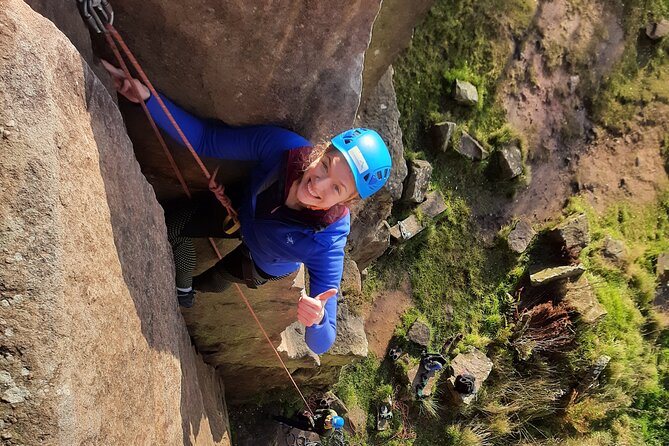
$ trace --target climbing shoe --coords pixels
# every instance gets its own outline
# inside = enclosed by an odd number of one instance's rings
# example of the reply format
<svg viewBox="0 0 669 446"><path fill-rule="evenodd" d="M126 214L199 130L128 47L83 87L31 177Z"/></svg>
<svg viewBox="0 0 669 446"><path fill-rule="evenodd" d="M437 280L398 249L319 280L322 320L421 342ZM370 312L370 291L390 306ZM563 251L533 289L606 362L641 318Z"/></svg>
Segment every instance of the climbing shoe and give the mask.
<svg viewBox="0 0 669 446"><path fill-rule="evenodd" d="M186 292L184 291L177 290L177 298L180 306L187 308L191 308L193 306L196 292L192 290Z"/></svg>

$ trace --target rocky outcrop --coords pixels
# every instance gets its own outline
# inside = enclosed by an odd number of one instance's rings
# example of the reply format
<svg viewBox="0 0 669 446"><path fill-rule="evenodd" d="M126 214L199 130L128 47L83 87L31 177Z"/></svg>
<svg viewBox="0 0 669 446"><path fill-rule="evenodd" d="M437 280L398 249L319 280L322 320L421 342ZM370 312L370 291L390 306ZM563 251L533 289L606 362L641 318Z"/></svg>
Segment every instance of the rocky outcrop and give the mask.
<svg viewBox="0 0 669 446"><path fill-rule="evenodd" d="M462 155L472 160L481 161L479 160L485 159L489 156L489 152L475 139L465 132L463 132L460 141L460 145L456 147L456 150Z"/></svg>
<svg viewBox="0 0 669 446"><path fill-rule="evenodd" d="M406 187L404 193L404 200L410 203L421 203L425 198L430 182L433 168L429 162L424 160L413 160L410 164L410 170L406 182Z"/></svg>
<svg viewBox="0 0 669 446"><path fill-rule="evenodd" d="M466 81L456 80L454 97L457 102L467 105L471 106L477 104L479 99L477 88L472 84Z"/></svg>
<svg viewBox="0 0 669 446"><path fill-rule="evenodd" d="M598 321L608 313L598 301L595 291L585 276L581 276L578 280L567 284L565 294L562 300L563 305L570 311L574 312L579 316L581 321L587 324L592 324Z"/></svg>
<svg viewBox="0 0 669 446"><path fill-rule="evenodd" d="M500 178L506 180L512 179L522 174L523 170L522 151L516 146L513 145L500 148L496 153L497 157L497 163L499 170Z"/></svg>
<svg viewBox="0 0 669 446"><path fill-rule="evenodd" d="M423 347L428 347L430 340L431 335L429 326L421 321L415 321L407 335L408 339L413 342Z"/></svg>
<svg viewBox="0 0 669 446"><path fill-rule="evenodd" d="M437 148L442 152L446 152L449 147L455 130L457 125L453 122L443 122L435 125L432 130L432 136Z"/></svg>
<svg viewBox="0 0 669 446"><path fill-rule="evenodd" d="M173 267L162 211L149 184L142 176L116 104L72 45L52 24L18 0L0 1L0 54L6 55L0 65L0 125L11 127L11 134L0 140L3 155L0 161L0 250L3 254L0 281L2 331L0 369L4 402L0 404L3 415L2 439L17 444L230 444L221 378L195 354L175 300Z"/></svg>
<svg viewBox="0 0 669 446"><path fill-rule="evenodd" d="M604 241L604 244L602 248L602 254L608 259L615 263L621 264L625 262L626 256L626 250L624 242L620 240L614 239L609 236L607 236Z"/></svg>
<svg viewBox="0 0 669 446"><path fill-rule="evenodd" d="M531 274L530 277L531 284L534 286L542 285L561 280L580 276L586 269L581 265L568 265L566 266L562 266L547 268L541 270Z"/></svg>
<svg viewBox="0 0 669 446"><path fill-rule="evenodd" d="M401 0L384 0L378 15L374 23L370 45L365 54L365 65L363 73L363 98L368 97L387 69L404 49L410 44L413 34L414 28L421 23L433 4L435 0L419 0L408 2Z"/></svg>
<svg viewBox="0 0 669 446"><path fill-rule="evenodd" d="M456 402L461 402L465 404L470 404L475 398L483 383L488 377L493 367L493 363L484 353L477 349L472 347L467 352L458 354L451 362L451 366L453 374L447 381L448 387ZM468 374L474 377L474 390L473 394L467 395L463 395L455 390L455 380L457 376Z"/></svg>
<svg viewBox="0 0 669 446"><path fill-rule="evenodd" d="M347 247L350 257L355 260L361 270L366 267L386 250L390 243L388 227L384 220L390 215L393 202L402 198L403 182L407 175L407 169L402 142L402 135L399 123L399 112L397 107L395 91L392 82L392 68L389 68L369 98L363 105L356 121L357 126L374 128L378 130L388 145L393 161L393 168L388 182L384 188L368 199L361 202L352 209L352 225Z"/></svg>
<svg viewBox="0 0 669 446"><path fill-rule="evenodd" d="M649 23L646 28L646 34L650 39L657 40L661 39L669 34L669 20L663 18L662 20L654 22Z"/></svg>
<svg viewBox="0 0 669 446"><path fill-rule="evenodd" d="M561 246L564 251L572 258L577 258L583 248L589 244L590 240L588 220L586 214L581 214L569 218L557 226L552 232L552 236Z"/></svg>
<svg viewBox="0 0 669 446"><path fill-rule="evenodd" d="M519 254L525 251L533 239L536 233L530 224L525 220L519 220L506 238L510 249Z"/></svg>
<svg viewBox="0 0 669 446"><path fill-rule="evenodd" d="M397 224L390 229L390 237L400 242L408 240L416 235L424 229L427 222L436 217L446 210L446 204L443 196L440 191L434 191L427 194L425 201L418 206L419 212L421 216L420 220L416 214L412 214L408 217Z"/></svg>

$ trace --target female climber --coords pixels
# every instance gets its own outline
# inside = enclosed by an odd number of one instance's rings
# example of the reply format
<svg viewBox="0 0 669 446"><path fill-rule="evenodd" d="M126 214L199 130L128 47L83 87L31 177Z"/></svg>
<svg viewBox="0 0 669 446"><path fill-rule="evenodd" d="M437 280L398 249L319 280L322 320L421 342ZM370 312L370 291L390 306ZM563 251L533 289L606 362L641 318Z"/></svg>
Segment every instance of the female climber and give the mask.
<svg viewBox="0 0 669 446"><path fill-rule="evenodd" d="M375 131L362 128L351 129L336 136L329 142L315 146L302 137L288 130L271 126L231 127L219 121L203 120L186 112L161 95L163 100L198 155L230 160L250 160L258 162L245 187L233 191L231 198L239 214L240 229L231 236L242 238L242 244L210 269L193 278L196 257L192 237L230 237L226 210L208 193L206 198L166 206L166 224L176 267L177 296L182 307L192 306L195 292L222 292L233 282L244 283L253 288L296 271L303 262L309 274L309 296L303 294L297 305L297 319L307 327L305 337L308 346L317 354L327 351L336 338L336 296L343 272L344 249L350 226L349 204L354 200L366 198L382 188L390 175L391 157L384 142ZM139 80L126 78L123 71L103 61L119 93L132 102L144 101L157 124L174 139L180 141L177 133L147 87Z"/></svg>

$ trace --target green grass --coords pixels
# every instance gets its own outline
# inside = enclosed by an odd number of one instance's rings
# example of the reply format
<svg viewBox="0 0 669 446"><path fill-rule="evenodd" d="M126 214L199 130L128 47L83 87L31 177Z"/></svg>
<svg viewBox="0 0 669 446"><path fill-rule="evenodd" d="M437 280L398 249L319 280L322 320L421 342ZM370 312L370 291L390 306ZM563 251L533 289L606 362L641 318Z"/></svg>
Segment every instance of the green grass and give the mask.
<svg viewBox="0 0 669 446"><path fill-rule="evenodd" d="M424 23L416 30L410 47L402 59L395 64L395 84L398 95L398 103L402 116L402 127L407 149L411 151L429 151L430 143L425 137L426 130L434 123L445 120L453 120L467 128L470 134L485 143L489 134L502 127L506 121L504 112L495 99L496 84L513 49L501 36L507 35L509 27L516 36L522 34L530 22L535 8L535 0L475 0L451 1L438 0L434 5ZM479 105L473 108L457 105L452 98L455 78L475 84L479 94Z"/></svg>
<svg viewBox="0 0 669 446"><path fill-rule="evenodd" d="M580 198L573 199L569 210L584 212L590 217L592 243L580 254L600 302L609 314L595 329L582 333L577 357L593 359L604 353L612 357L602 388L584 401L574 414L587 429L597 430L598 426L614 430L629 426L624 435L634 435L637 440L650 445L668 444L669 434L667 421L669 416L669 364L668 331L656 325L650 304L655 289L655 263L659 254L669 250L669 191L661 196L656 204L644 207L621 203L612 206L600 217ZM606 235L625 242L628 255L627 265L614 265L602 256L601 247Z"/></svg>
<svg viewBox="0 0 669 446"><path fill-rule="evenodd" d="M651 43L641 32L651 17L669 17L669 0L632 0L623 3L623 24L627 38L623 56L611 74L606 78L603 86L594 101L592 109L595 120L613 132L623 133L629 129L627 123L645 107L657 100L669 105L669 39Z"/></svg>

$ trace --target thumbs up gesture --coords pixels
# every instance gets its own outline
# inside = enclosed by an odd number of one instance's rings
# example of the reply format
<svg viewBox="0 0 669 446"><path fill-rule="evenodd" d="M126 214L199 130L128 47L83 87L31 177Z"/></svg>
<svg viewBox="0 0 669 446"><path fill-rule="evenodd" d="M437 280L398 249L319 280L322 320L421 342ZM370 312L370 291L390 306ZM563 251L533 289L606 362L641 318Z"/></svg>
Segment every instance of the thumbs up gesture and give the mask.
<svg viewBox="0 0 669 446"><path fill-rule="evenodd" d="M336 288L332 288L314 297L310 297L303 291L298 303L298 320L307 327L315 324L319 324L322 322L324 315L324 311L327 300L336 295L338 290Z"/></svg>

